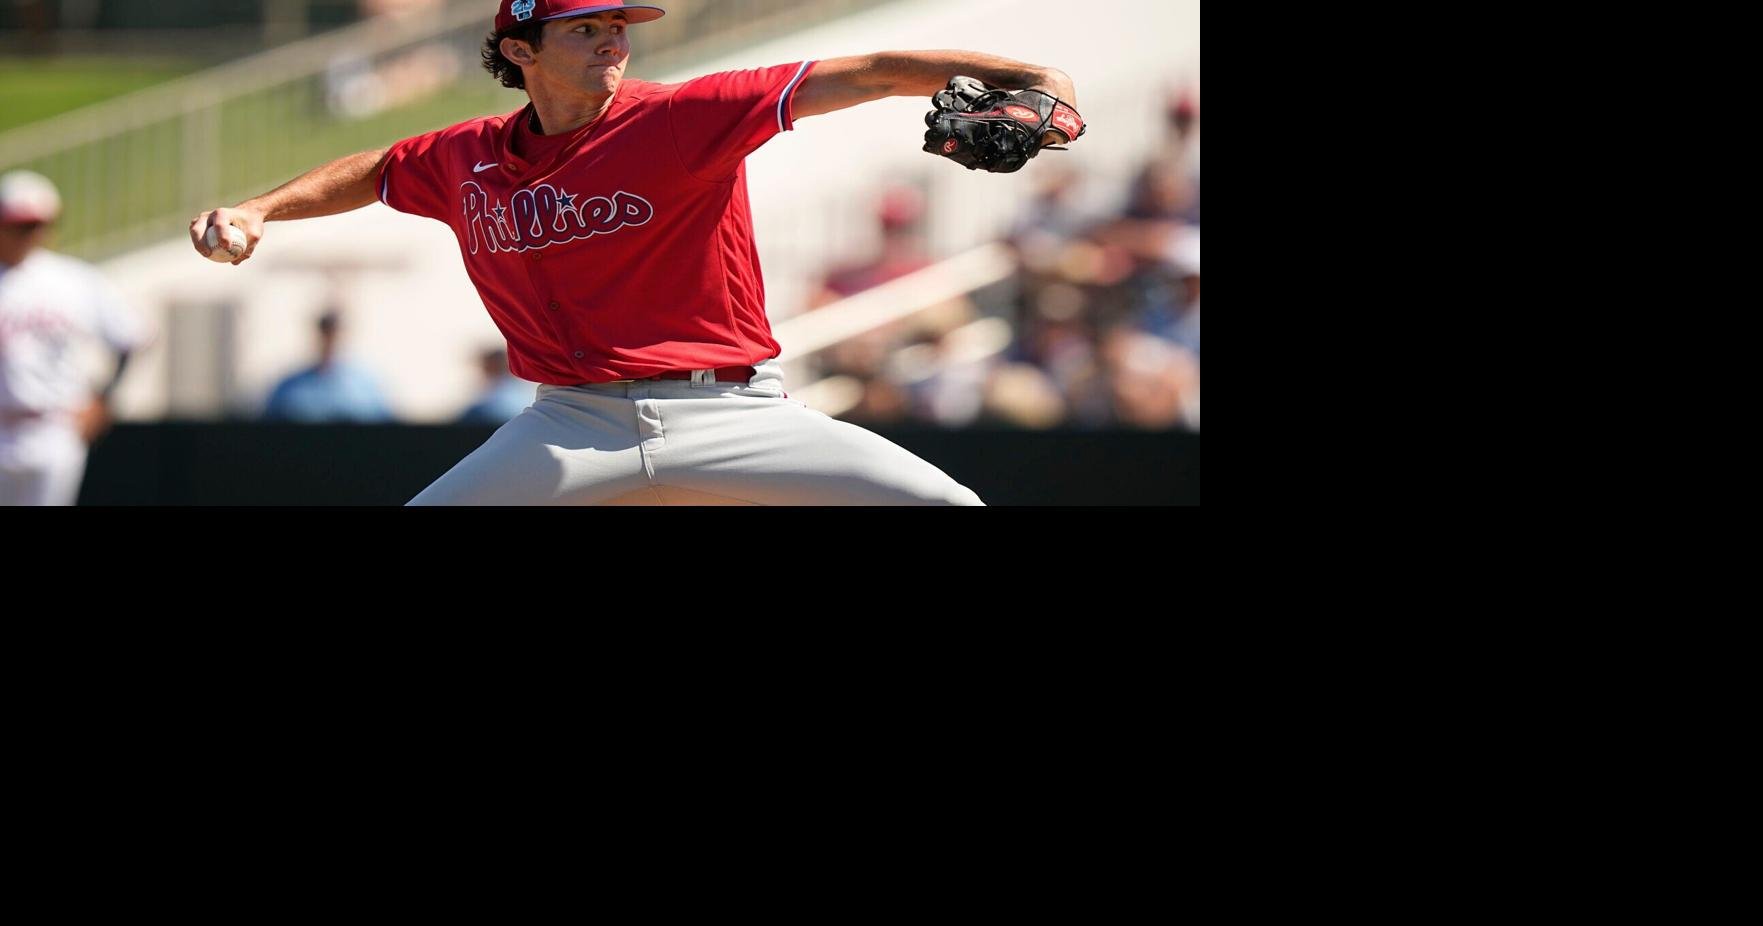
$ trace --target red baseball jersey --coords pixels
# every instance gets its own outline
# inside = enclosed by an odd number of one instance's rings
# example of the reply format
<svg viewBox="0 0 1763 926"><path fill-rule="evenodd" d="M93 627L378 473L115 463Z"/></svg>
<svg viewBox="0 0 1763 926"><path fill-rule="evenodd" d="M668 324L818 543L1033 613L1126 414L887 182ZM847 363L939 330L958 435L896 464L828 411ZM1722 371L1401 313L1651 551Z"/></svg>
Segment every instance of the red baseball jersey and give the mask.
<svg viewBox="0 0 1763 926"><path fill-rule="evenodd" d="M815 63L809 62L710 75L675 85L624 79L607 112L594 123L562 136L539 136L529 128L530 105L515 113L478 119L400 142L390 150L379 177L381 199L395 209L448 223L456 233L466 268L491 316L508 341L511 371L523 379L557 386L645 377L666 371L751 365L780 353L766 317L762 279L750 214L743 159L777 133L794 128L790 100Z"/></svg>

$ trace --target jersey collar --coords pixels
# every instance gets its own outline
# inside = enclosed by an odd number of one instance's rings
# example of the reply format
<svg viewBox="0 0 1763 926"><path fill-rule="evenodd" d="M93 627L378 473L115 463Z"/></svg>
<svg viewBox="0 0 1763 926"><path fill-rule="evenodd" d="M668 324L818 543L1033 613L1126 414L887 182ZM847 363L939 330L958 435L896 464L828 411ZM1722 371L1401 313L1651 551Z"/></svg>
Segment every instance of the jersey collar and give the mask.
<svg viewBox="0 0 1763 926"><path fill-rule="evenodd" d="M535 167L545 167L560 157L572 154L581 141L611 119L624 103L627 97L628 80L621 80L607 109L598 119L576 130L571 141L560 149L559 153L537 164L528 161L515 152L514 140L522 125L533 116L535 110L531 102L507 119L502 127L498 143L502 158L501 166L504 171L516 175L524 174Z"/></svg>

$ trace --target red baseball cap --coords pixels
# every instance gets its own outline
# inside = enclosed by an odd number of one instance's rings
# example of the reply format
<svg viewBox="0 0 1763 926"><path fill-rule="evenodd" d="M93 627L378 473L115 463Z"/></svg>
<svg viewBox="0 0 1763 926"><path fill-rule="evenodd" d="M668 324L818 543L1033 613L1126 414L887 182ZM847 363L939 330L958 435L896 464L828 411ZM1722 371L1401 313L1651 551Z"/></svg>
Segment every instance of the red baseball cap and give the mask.
<svg viewBox="0 0 1763 926"><path fill-rule="evenodd" d="M494 28L497 33L524 22L545 21L605 12L623 11L629 23L641 23L653 21L662 17L665 11L655 6L625 4L619 0L598 0L594 3L587 0L500 0Z"/></svg>

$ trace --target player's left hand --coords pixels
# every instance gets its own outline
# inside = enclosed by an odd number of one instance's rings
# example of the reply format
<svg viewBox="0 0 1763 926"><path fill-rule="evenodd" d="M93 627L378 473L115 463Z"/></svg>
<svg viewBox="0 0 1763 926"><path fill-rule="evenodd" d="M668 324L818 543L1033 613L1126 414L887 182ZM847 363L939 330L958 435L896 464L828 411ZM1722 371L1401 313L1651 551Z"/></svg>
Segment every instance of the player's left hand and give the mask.
<svg viewBox="0 0 1763 926"><path fill-rule="evenodd" d="M81 437L86 444L90 445L110 429L112 418L106 402L101 398L94 397L88 405L79 411L76 417L76 425Z"/></svg>
<svg viewBox="0 0 1763 926"><path fill-rule="evenodd" d="M1040 88L1013 92L991 88L974 78L958 76L951 78L946 88L931 97L935 109L925 116L928 127L923 150L952 160L972 170L1009 173L1019 170L1045 146L1076 139L1088 130L1081 117L1071 105Z"/></svg>

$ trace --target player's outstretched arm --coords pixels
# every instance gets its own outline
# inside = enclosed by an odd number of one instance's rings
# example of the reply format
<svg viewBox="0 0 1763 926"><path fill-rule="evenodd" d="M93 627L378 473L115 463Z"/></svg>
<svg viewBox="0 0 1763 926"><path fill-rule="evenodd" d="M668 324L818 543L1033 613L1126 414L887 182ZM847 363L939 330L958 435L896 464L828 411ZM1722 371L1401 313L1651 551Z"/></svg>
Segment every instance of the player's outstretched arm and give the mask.
<svg viewBox="0 0 1763 926"><path fill-rule="evenodd" d="M958 50L930 50L922 51L889 51L866 55L826 59L818 62L796 91L790 108L794 119L841 110L865 102L895 96L917 96L928 97L945 88L950 78L959 74L975 78L991 86L1011 90L1039 89L1076 108L1076 89L1070 77L1062 71L992 55ZM1061 133L1050 131L1048 140L1059 144L1068 141Z"/></svg>
<svg viewBox="0 0 1763 926"><path fill-rule="evenodd" d="M374 182L380 164L389 149L379 149L346 156L314 169L269 192L229 208L219 208L202 213L192 220L190 230L193 247L206 258L210 253L204 238L210 226L231 224L241 229L247 238L243 255L231 262L235 266L249 259L263 234L265 222L320 217L361 208L378 200Z"/></svg>

